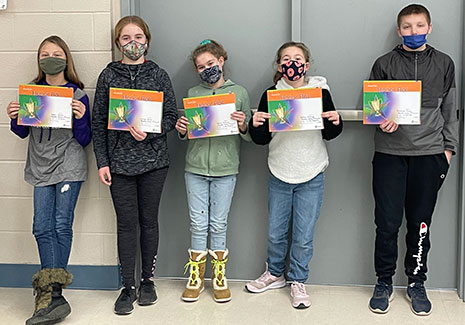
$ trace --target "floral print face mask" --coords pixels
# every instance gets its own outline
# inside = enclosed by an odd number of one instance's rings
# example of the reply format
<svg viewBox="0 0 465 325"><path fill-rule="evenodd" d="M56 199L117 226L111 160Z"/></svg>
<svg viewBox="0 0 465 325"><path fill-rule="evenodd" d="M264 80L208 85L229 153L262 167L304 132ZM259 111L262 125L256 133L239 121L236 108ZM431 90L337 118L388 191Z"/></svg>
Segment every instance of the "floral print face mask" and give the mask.
<svg viewBox="0 0 465 325"><path fill-rule="evenodd" d="M121 50L123 54L124 55L130 59L134 61L136 61L141 57L142 57L147 49L147 43L143 44L134 40L129 42L123 46L121 46Z"/></svg>

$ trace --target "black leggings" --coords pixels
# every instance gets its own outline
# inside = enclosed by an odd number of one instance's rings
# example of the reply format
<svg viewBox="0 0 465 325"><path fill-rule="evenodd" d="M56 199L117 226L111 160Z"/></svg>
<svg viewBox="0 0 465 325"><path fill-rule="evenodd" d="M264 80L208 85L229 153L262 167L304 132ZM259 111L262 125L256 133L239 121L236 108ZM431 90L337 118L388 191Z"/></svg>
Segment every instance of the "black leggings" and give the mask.
<svg viewBox="0 0 465 325"><path fill-rule="evenodd" d="M151 171L140 175L130 176L112 174L112 184L110 187L112 198L117 218L117 237L118 253L120 262L123 281L123 285L127 287L135 285L135 279L134 275L137 247L137 226L139 223L140 229L140 241L142 260L142 279L148 279L154 275L157 256L159 238L158 213L160 200L163 187L168 171L168 167Z"/></svg>

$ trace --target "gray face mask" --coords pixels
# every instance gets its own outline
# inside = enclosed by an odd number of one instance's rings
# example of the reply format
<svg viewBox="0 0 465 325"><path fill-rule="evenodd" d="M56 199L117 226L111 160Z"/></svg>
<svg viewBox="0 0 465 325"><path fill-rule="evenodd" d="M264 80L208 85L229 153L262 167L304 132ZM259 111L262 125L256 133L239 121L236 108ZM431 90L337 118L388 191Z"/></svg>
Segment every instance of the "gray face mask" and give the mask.
<svg viewBox="0 0 465 325"><path fill-rule="evenodd" d="M59 58L55 57L49 57L39 60L39 66L40 68L45 74L50 75L55 75L65 70L67 65L66 59Z"/></svg>

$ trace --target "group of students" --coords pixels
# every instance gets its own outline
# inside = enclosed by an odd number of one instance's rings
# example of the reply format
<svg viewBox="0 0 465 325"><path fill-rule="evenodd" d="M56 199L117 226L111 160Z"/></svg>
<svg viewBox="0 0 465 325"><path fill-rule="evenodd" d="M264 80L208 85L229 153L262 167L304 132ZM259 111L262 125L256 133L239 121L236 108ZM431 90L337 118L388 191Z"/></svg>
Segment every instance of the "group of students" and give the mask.
<svg viewBox="0 0 465 325"><path fill-rule="evenodd" d="M146 57L151 39L149 28L139 16L126 16L115 25L114 42L123 55L122 60L109 63L98 78L91 119L88 98L76 72L69 48L61 38L52 36L45 39L38 48L38 75L31 83L74 88L72 129L48 129L22 126L17 123L19 103L14 101L8 105L7 112L11 120L11 130L21 138L30 137L24 179L34 187L33 233L38 245L41 268L33 277L32 283L36 293L34 314L25 324L41 324L61 321L71 312L70 307L61 290L72 282L72 276L67 267L71 247L74 210L81 185L87 175L85 148L92 136L100 181L109 186L117 218L117 245L123 283L123 288L114 305L114 313L121 315L132 313L135 300L140 305L150 305L158 301L153 280L156 265L159 239L158 218L159 203L169 164L167 134L175 127L180 140L185 140L189 122L184 116L178 117L174 93L168 73ZM310 66L310 50L301 42L286 42L276 53L274 84L263 93L256 112L252 118L247 90L225 77L224 69L227 53L217 41L206 39L192 53L193 64L202 82L188 91L188 97L235 93L236 111L229 116L238 123L239 134L189 140L185 160L185 179L190 221L191 242L188 261L189 277L181 299L187 302L197 301L203 289L207 257L211 258L213 299L220 303L232 300L225 272L229 253L226 244L227 220L238 173L241 139L268 146L268 200L269 220L267 269L257 279L246 284L246 290L255 293L283 287L290 281L292 306L299 309L308 308L310 303L305 285L313 252L314 228L319 215L324 189L324 173L329 163L325 140L335 139L343 130L342 119L335 109L326 79L322 77L305 75ZM426 44L426 37L432 31L429 11L422 5L408 5L398 15L398 33L404 43L375 61L370 80L423 80L421 126L398 125L393 121L385 121L376 128L373 164L373 185L376 229L375 268L378 281L368 307L374 312L385 313L393 296L392 281L397 261L397 237L405 209L407 224L405 271L408 277L407 297L411 300L412 311L419 315L429 314L432 308L424 287L431 220L439 189L444 181L452 154L458 151L458 120L456 114L454 64L448 56ZM270 133L268 126L270 115L267 111L267 90L322 87L324 130ZM126 132L107 129L110 87L163 91L162 133L147 133L132 127ZM142 267L141 281L136 292L135 272L139 226ZM288 273L284 277L287 253L289 257Z"/></svg>

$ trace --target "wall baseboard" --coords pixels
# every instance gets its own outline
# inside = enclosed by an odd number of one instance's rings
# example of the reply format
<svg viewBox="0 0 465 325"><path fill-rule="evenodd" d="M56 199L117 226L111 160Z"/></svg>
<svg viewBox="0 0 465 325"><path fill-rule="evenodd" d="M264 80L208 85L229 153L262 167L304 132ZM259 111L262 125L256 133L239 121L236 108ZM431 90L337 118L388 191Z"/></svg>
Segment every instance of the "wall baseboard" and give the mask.
<svg viewBox="0 0 465 325"><path fill-rule="evenodd" d="M120 270L118 265L111 266L77 265L69 265L68 269L73 275L73 283L68 287L74 289L116 290L121 287L121 283ZM32 277L36 272L40 270L40 265L32 264L0 264L0 287L7 287L28 288L32 287L31 283Z"/></svg>

